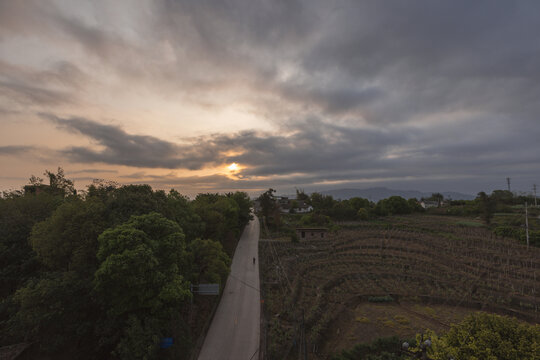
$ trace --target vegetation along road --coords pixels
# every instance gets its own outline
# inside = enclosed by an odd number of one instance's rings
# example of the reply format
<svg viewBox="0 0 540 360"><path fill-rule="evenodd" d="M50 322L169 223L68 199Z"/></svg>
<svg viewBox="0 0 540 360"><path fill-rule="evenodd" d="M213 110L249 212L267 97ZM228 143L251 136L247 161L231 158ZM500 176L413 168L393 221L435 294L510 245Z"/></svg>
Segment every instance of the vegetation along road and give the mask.
<svg viewBox="0 0 540 360"><path fill-rule="evenodd" d="M233 258L230 274L219 305L199 356L199 360L213 360L217 359L228 360L246 360L258 358L258 351L260 331L260 304L259 281L259 268L257 259L259 234L260 230L258 217L255 217L246 227L242 235Z"/></svg>

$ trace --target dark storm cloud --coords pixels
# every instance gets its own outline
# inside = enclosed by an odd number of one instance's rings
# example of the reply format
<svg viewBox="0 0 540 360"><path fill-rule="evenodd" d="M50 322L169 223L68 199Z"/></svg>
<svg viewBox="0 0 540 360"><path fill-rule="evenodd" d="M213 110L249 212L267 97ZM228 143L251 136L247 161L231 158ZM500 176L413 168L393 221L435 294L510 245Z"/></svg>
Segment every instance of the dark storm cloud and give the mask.
<svg viewBox="0 0 540 360"><path fill-rule="evenodd" d="M73 93L81 87L86 77L78 67L73 64L64 61L54 63L46 70L38 70L8 63L0 60L0 94L8 98L12 101L24 105L32 105L55 106L65 104L70 104L76 102L76 97Z"/></svg>
<svg viewBox="0 0 540 360"><path fill-rule="evenodd" d="M242 1L215 2L167 1L156 7L154 37L165 37L173 42L178 54L187 51L201 62L202 75L195 69L190 72L201 79L212 73L217 82L229 73L256 87L261 96L254 103L257 108L274 107L264 95L275 96L298 107L295 111L315 111L318 116L330 118L354 111L366 121L380 125L414 121L429 116L460 111L504 113L520 122L537 121L535 116L540 110L540 89L538 85L540 78L540 44L536 39L540 26L536 16L540 11L540 3L533 1L460 1L420 1L411 3L399 1L308 1L278 2L266 1L248 4Z"/></svg>
<svg viewBox="0 0 540 360"><path fill-rule="evenodd" d="M3 156L8 156L24 154L32 152L36 149L35 148L31 146L0 146L0 156L5 155Z"/></svg>
<svg viewBox="0 0 540 360"><path fill-rule="evenodd" d="M97 174L101 173L116 174L119 172L115 170L105 169L82 169L80 170L74 171L70 171L69 170L68 175L83 174Z"/></svg>
<svg viewBox="0 0 540 360"><path fill-rule="evenodd" d="M9 157L18 159L19 161L34 160L49 162L53 159L58 159L58 153L54 150L50 149L46 147L26 145L8 145L6 146L0 146L0 157Z"/></svg>
<svg viewBox="0 0 540 360"><path fill-rule="evenodd" d="M131 166L136 168L199 169L235 162L247 167L233 180L221 175L198 177L152 176L143 172L131 176L169 184L181 182L208 187L266 187L273 184L354 183L385 181L426 181L430 179L472 179L479 185L483 179L511 177L536 178L540 177L540 42L540 2L536 1L389 1L162 1L150 2L139 14L137 25L122 33L96 15L96 23L76 18L41 2L0 2L0 38L13 34L30 34L49 41L70 43L70 48L82 51L97 67L123 82L162 94L219 108L222 104L237 103L275 125L275 132L245 131L184 138L177 143L150 136L131 134L117 126L101 124L82 116L70 118L47 117L60 127L93 139L96 147L74 146L62 152L73 161ZM52 69L33 72L4 63L0 87L3 94L20 102L53 105L73 101L89 77L74 64L66 62ZM96 14L109 14L107 5L97 4Z"/></svg>
<svg viewBox="0 0 540 360"><path fill-rule="evenodd" d="M458 127L423 129L404 127L388 130L358 128L329 124L318 119L304 120L289 128L290 133L276 134L248 131L230 134L219 134L196 138L186 138L182 143L174 143L153 137L128 134L117 126L100 124L87 119L78 118L64 119L48 115L48 119L66 130L74 131L93 139L103 149L97 150L87 147L73 147L62 151L73 161L85 163L103 163L111 165L123 165L142 168L197 169L236 162L247 168L239 172L234 180L224 175L178 177L174 175L158 176L141 172L123 176L133 181L147 181L159 186L166 184L171 186L180 184L220 189L233 188L262 188L274 185L289 186L330 183L383 182L415 179L425 181L430 180L505 177L510 170L515 175L527 176L538 171L530 164L540 164L537 141L538 129L531 129L530 135L508 128L502 135L488 129L470 127L474 132L462 134ZM226 156L231 150L239 155ZM519 141L523 142L529 146L518 146ZM493 126L505 126L500 121Z"/></svg>
<svg viewBox="0 0 540 360"><path fill-rule="evenodd" d="M206 151L197 154L190 148L180 146L151 136L133 135L127 133L117 126L100 124L84 118L74 118L64 119L52 115L42 114L41 116L56 124L60 127L74 133L79 133L96 141L104 150L97 150L86 147L75 146L62 151L73 161L85 163L101 163L131 166L136 167L165 168L178 168L197 169L210 160L204 158Z"/></svg>
<svg viewBox="0 0 540 360"><path fill-rule="evenodd" d="M27 104L52 105L52 106L60 104L71 102L71 95L66 92L42 88L26 84L0 81L0 94L22 103Z"/></svg>
<svg viewBox="0 0 540 360"><path fill-rule="evenodd" d="M64 118L42 114L42 116L67 131L79 133L94 140L103 149L77 146L62 151L74 161L89 163L104 163L138 167L200 169L207 166L219 165L235 161L252 168L244 172L244 176L268 176L319 171L323 168L331 171L345 167L357 166L361 162L367 163L383 156L387 145L395 146L407 140L406 134L394 134L379 130L354 129L325 123L316 119L311 119L290 129L290 133L280 135L247 131L231 134L219 134L195 138L188 138L179 144L159 139L155 137L129 134L117 126L101 124L84 118ZM241 152L241 155L231 156L224 155L231 151Z"/></svg>

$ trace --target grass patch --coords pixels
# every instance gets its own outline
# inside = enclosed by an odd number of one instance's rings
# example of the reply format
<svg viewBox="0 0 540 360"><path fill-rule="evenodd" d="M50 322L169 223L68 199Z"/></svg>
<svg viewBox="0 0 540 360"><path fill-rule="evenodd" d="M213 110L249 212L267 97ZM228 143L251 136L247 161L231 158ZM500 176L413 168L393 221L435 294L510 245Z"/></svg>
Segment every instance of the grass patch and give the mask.
<svg viewBox="0 0 540 360"><path fill-rule="evenodd" d="M355 318L355 321L361 323L370 323L371 321L370 319L366 317L359 316Z"/></svg>
<svg viewBox="0 0 540 360"><path fill-rule="evenodd" d="M436 312L433 308L427 306L425 307L424 308L424 312L433 317L436 317Z"/></svg>
<svg viewBox="0 0 540 360"><path fill-rule="evenodd" d="M393 328L395 327L395 323L392 320L388 319L383 321L382 320L382 324L387 327Z"/></svg>
<svg viewBox="0 0 540 360"><path fill-rule="evenodd" d="M395 315L394 318L394 320L398 323L402 325L406 325L410 324L410 319L402 315Z"/></svg>
<svg viewBox="0 0 540 360"><path fill-rule="evenodd" d="M478 222L472 221L460 221L455 223L457 224L455 225L466 227L482 227L485 225L483 224Z"/></svg>

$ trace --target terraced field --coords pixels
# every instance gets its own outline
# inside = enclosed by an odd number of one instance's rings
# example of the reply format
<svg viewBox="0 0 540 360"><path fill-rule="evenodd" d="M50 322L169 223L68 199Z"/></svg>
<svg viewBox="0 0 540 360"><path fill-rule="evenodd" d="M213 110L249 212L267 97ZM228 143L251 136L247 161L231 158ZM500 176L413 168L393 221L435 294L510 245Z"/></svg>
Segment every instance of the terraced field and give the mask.
<svg viewBox="0 0 540 360"><path fill-rule="evenodd" d="M267 343L269 358L285 358L293 353L297 343L305 337L307 347L316 357L325 358L325 352L338 350L325 347L336 335L336 323L343 327L344 315L364 303L388 301L388 305L412 308L411 304L431 304L458 309L475 309L511 315L530 322L538 322L540 317L538 313L539 301L537 295L540 285L540 248L527 249L513 240L499 238L483 227L459 224L459 219L439 216L394 217L383 223L365 222L342 224L342 230L327 240L296 243L275 241L261 242L260 247L265 307ZM438 318L442 325L447 325L444 318ZM410 329L412 335L420 329Z"/></svg>

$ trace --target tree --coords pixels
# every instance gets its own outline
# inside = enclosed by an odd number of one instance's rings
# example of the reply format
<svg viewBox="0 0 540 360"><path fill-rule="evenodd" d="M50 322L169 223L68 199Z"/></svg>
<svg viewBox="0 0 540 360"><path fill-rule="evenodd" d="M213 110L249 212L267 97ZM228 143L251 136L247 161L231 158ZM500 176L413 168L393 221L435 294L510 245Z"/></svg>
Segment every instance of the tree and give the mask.
<svg viewBox="0 0 540 360"><path fill-rule="evenodd" d="M182 229L185 235L187 244L203 234L205 226L200 216L195 211L193 205L188 198L182 195L176 190L172 189L167 196L167 199L165 207L162 213L165 217L178 223Z"/></svg>
<svg viewBox="0 0 540 360"><path fill-rule="evenodd" d="M293 214L296 213L296 209L298 209L299 205L297 200L292 200L291 204L290 205L289 213Z"/></svg>
<svg viewBox="0 0 540 360"><path fill-rule="evenodd" d="M334 200L332 196L330 195L325 195L315 192L311 194L311 203L315 211L320 211L328 215L328 211L332 209L334 205Z"/></svg>
<svg viewBox="0 0 540 360"><path fill-rule="evenodd" d="M459 324L452 326L448 333L440 337L432 336L433 352L433 358L440 360L446 360L450 357L457 359L471 359L494 360L500 359L511 360L531 360L540 358L540 325L530 325L519 321L515 319L497 315L484 313L474 313Z"/></svg>
<svg viewBox="0 0 540 360"><path fill-rule="evenodd" d="M303 201L308 204L311 204L309 195L306 194L304 190L305 189L296 189L296 200Z"/></svg>
<svg viewBox="0 0 540 360"><path fill-rule="evenodd" d="M240 221L240 207L233 198L217 194L199 194L193 202L194 211L200 216L205 225L205 229L201 237L219 241L223 244L227 239L238 236L241 230Z"/></svg>
<svg viewBox="0 0 540 360"><path fill-rule="evenodd" d="M496 202L500 202L507 205L512 205L514 202L514 195L511 191L505 190L495 190L491 193L490 197Z"/></svg>
<svg viewBox="0 0 540 360"><path fill-rule="evenodd" d="M162 191L153 191L150 185L127 185L114 189L109 196L107 196L106 204L109 222L116 225L126 222L133 215L140 215L147 214L151 212L162 212L166 205L167 199L166 194Z"/></svg>
<svg viewBox="0 0 540 360"><path fill-rule="evenodd" d="M103 343L109 343L119 357L123 359L139 358L143 352L145 358L157 357L158 345L155 339L172 332L171 320L178 317L185 303L191 296L185 275L189 272L188 266L189 260L182 231L178 224L157 213L151 213L146 215L134 216L127 222L104 232L99 237L99 249L97 255L100 265L94 276L94 292L106 311L109 320L105 323L103 333ZM139 344L132 349L128 344ZM137 336L127 340L124 336Z"/></svg>
<svg viewBox="0 0 540 360"><path fill-rule="evenodd" d="M368 220L369 218L369 211L364 208L360 208L357 212L357 218L360 220Z"/></svg>
<svg viewBox="0 0 540 360"><path fill-rule="evenodd" d="M49 184L51 191L61 193L65 196L70 195L76 195L76 190L75 190L73 181L66 178L64 171L61 167L58 167L56 174L50 171L46 170L44 174L49 178Z"/></svg>
<svg viewBox="0 0 540 360"><path fill-rule="evenodd" d="M146 215L134 216L126 223L105 231L98 237L99 245L97 257L100 264L94 279L96 292L104 299L111 313L116 314L121 314L135 310L144 309L154 312L161 312L169 306L178 306L189 297L188 287L182 274L186 273L187 262L183 232L175 222L169 220L157 213L151 213Z"/></svg>
<svg viewBox="0 0 540 360"><path fill-rule="evenodd" d="M408 214L412 212L412 210L409 205L407 201L403 198L399 196L392 196L388 198L380 200L375 207L374 212L378 215L383 216L401 214Z"/></svg>
<svg viewBox="0 0 540 360"><path fill-rule="evenodd" d="M353 208L357 211L361 209L365 209L368 210L371 208L371 204L369 200L362 198L356 197L352 197L354 198L349 199L349 202Z"/></svg>
<svg viewBox="0 0 540 360"><path fill-rule="evenodd" d="M59 355L64 358L90 359L95 350L94 345L97 341L94 329L96 319L99 315L99 309L91 300L91 283L84 278L79 277L75 272L52 272L43 274L41 279L31 279L15 293L14 301L18 308L16 315L8 321L7 328L13 340L21 341L36 342L40 343L40 351L56 359Z"/></svg>
<svg viewBox="0 0 540 360"><path fill-rule="evenodd" d="M81 272L89 272L93 274L96 268L97 237L107 228L105 207L99 200L91 198L85 201L79 198L74 198L58 207L50 217L34 226L30 238L30 242L39 259L49 270L62 271L75 270Z"/></svg>
<svg viewBox="0 0 540 360"><path fill-rule="evenodd" d="M28 240L31 231L34 224L49 217L62 202L64 198L46 193L35 196L31 194L18 194L9 194L0 200L0 298L13 293L30 277L35 276L39 268L39 264Z"/></svg>
<svg viewBox="0 0 540 360"><path fill-rule="evenodd" d="M420 204L417 199L413 198L411 198L407 200L409 207L412 211L413 212L422 212L426 210L420 205Z"/></svg>
<svg viewBox="0 0 540 360"><path fill-rule="evenodd" d="M98 198L105 202L110 195L118 188L121 186L115 181L110 181L102 179L94 179L92 183L87 187L86 194L86 198Z"/></svg>
<svg viewBox="0 0 540 360"><path fill-rule="evenodd" d="M229 272L230 259L223 249L222 245L218 241L197 239L188 244L188 250L191 256L191 281L196 284L201 283L224 283Z"/></svg>
<svg viewBox="0 0 540 360"><path fill-rule="evenodd" d="M276 202L275 198L273 194L277 191L271 188L265 192L258 197L258 200L260 204L263 216L268 220L268 216L275 210L276 206Z"/></svg>
<svg viewBox="0 0 540 360"><path fill-rule="evenodd" d="M444 200L444 196L440 193L432 193L431 198L432 199L435 201L437 201L438 207L440 207L443 200Z"/></svg>
<svg viewBox="0 0 540 360"><path fill-rule="evenodd" d="M251 213L251 209L253 205L251 200L248 194L244 192L237 192L232 193L228 193L227 196L233 199L237 203L239 210L238 214L239 224L240 228L242 228L250 222L253 218Z"/></svg>
<svg viewBox="0 0 540 360"><path fill-rule="evenodd" d="M489 225L493 216L494 210L494 203L490 197L484 192L480 192L480 194L479 192L476 199L475 199L478 204L479 211L481 216L485 223Z"/></svg>

